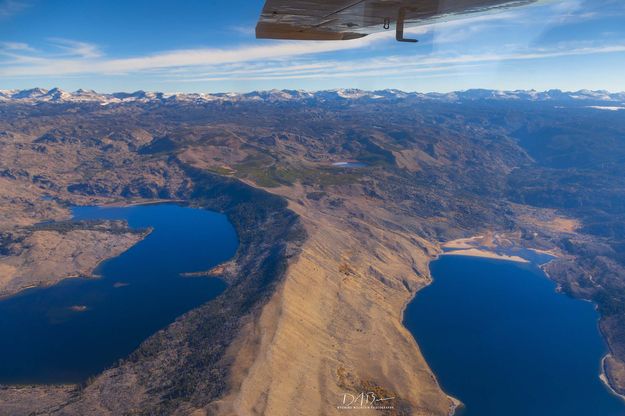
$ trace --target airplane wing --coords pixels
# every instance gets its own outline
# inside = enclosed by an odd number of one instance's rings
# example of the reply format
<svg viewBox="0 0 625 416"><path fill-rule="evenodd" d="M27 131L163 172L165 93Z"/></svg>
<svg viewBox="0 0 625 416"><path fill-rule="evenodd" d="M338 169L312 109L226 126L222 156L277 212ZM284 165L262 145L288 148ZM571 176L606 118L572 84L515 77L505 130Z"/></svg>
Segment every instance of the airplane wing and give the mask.
<svg viewBox="0 0 625 416"><path fill-rule="evenodd" d="M537 0L266 0L262 13L256 27L256 38L312 40L346 40L359 38L374 32L395 28L397 40L404 41L414 41L402 38L404 25L416 26L457 18L468 14L481 13L531 3Z"/></svg>

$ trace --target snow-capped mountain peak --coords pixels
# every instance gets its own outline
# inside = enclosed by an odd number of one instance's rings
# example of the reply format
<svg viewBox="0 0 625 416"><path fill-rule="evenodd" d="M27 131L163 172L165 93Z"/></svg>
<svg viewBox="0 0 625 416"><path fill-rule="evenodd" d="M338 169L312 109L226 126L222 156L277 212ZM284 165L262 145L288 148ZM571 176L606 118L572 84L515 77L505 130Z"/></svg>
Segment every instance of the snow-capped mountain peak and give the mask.
<svg viewBox="0 0 625 416"><path fill-rule="evenodd" d="M554 89L542 92L530 90L502 91L498 90L476 89L445 93L428 93L408 92L392 89L373 91L354 89L339 89L311 92L299 90L282 90L254 91L246 93L178 93L147 92L142 90L129 93L123 92L106 94L88 90L80 89L74 92L67 92L57 88L49 89L33 88L22 90L0 90L0 102L28 104L49 103L59 104L82 103L94 103L104 105L130 103L159 103L166 104L187 103L232 102L295 102L316 101L322 103L335 102L355 102L398 101L405 100L414 101L469 102L486 100L547 102L560 103L581 103L585 106L607 106L616 107L625 106L625 93L613 93L606 91L581 90L574 92L566 92Z"/></svg>

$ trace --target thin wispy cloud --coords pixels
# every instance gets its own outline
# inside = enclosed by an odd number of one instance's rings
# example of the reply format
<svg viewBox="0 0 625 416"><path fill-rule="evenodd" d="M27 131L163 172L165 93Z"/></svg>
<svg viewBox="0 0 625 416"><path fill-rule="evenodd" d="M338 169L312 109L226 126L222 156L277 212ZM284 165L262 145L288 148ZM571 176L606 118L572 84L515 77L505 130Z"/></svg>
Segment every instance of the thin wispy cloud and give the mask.
<svg viewBox="0 0 625 416"><path fill-rule="evenodd" d="M8 61L0 68L0 75L7 76L42 75L101 74L117 74L168 68L214 65L241 62L281 59L364 47L378 39L373 37L344 42L283 42L271 45L239 47L227 50L223 49L199 49L177 50L130 58L118 59L94 59L100 57L100 53L97 47L82 42L65 43L60 45L71 57L62 57L46 56L31 65L21 65L25 56L19 56L14 62Z"/></svg>
<svg viewBox="0 0 625 416"><path fill-rule="evenodd" d="M35 49L31 47L26 43L22 42L17 42L4 41L0 42L0 48L1 50L10 51L22 51L35 52Z"/></svg>
<svg viewBox="0 0 625 416"><path fill-rule="evenodd" d="M230 30L235 33L239 35L242 35L246 37L254 37L255 35L255 27L253 26L244 26L236 25L238 26L233 26Z"/></svg>
<svg viewBox="0 0 625 416"><path fill-rule="evenodd" d="M352 41L335 43L321 42L292 42L227 50L200 49L173 51L141 57L122 59L103 59L98 46L82 42L53 39L54 45L63 52L60 57L50 57L46 58L12 55L15 63L0 68L0 75L18 77L48 75L125 74L139 72L152 72L173 80L188 82L235 80L299 79L341 77L369 77L390 75L408 71L416 72L429 72L453 69L462 65L525 60L541 60L560 57L614 53L625 53L625 44L594 45L590 42L563 43L551 48L536 48L530 49L519 47L511 52L418 55L412 57L398 56L377 57L368 59L336 60L327 60L316 58L314 62L307 62L308 56L332 51L361 48L383 40L384 34ZM17 50L32 49L27 45L11 45ZM304 61L292 61L301 57Z"/></svg>
<svg viewBox="0 0 625 416"><path fill-rule="evenodd" d="M30 3L25 1L17 0L0 0L0 20L7 19L15 15L20 13L30 7Z"/></svg>
<svg viewBox="0 0 625 416"><path fill-rule="evenodd" d="M277 65L260 69L235 69L231 68L223 69L215 68L212 73L205 72L200 76L185 75L174 79L170 78L166 81L193 82L242 81L267 80L302 79L368 78L412 74L416 75L431 72L450 72L497 63L527 60L542 60L554 58L613 53L625 53L625 42L624 44L590 47L567 48L533 51L522 51L505 54L468 54L452 56L432 56L425 58L406 59L402 56L393 56L382 59L358 60L351 62L343 62L329 61L307 66L303 65L281 67Z"/></svg>
<svg viewBox="0 0 625 416"><path fill-rule="evenodd" d="M0 42L0 73L2 67L27 69L28 68L39 68L44 67L54 62L69 61L78 61L92 60L102 56L100 49L95 45L90 43L60 38L48 38L46 44L47 48L45 52L35 48L24 42L20 42L4 41Z"/></svg>
<svg viewBox="0 0 625 416"><path fill-rule="evenodd" d="M55 52L57 56L70 57L74 57L80 59L89 59L98 58L103 55L98 46L91 43L61 38L48 38L48 41L53 48L57 48Z"/></svg>

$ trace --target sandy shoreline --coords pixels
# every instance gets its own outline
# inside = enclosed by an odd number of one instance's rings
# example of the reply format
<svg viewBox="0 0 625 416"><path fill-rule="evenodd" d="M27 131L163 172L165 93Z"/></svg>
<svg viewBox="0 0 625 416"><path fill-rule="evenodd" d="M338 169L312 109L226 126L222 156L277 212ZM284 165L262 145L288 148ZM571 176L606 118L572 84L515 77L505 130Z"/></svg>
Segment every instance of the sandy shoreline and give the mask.
<svg viewBox="0 0 625 416"><path fill-rule="evenodd" d="M601 370L599 376L600 379L610 392L614 395L618 397L622 400L625 401L625 395L623 395L617 392L612 386L606 372L605 363L606 359L611 355L609 353L605 355L604 356L601 361Z"/></svg>
<svg viewBox="0 0 625 416"><path fill-rule="evenodd" d="M477 257L516 262L521 263L529 263L529 261L521 257L517 256L512 256L500 254L490 251L482 249L474 248L470 248L466 249L462 249L444 252L440 256L462 256Z"/></svg>

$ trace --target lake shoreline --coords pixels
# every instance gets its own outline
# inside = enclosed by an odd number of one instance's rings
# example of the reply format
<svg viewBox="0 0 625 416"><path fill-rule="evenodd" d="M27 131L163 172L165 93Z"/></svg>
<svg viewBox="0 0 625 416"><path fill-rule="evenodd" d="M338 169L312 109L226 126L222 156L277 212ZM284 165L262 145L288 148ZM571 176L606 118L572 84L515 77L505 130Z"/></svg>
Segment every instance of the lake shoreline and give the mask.
<svg viewBox="0 0 625 416"><path fill-rule="evenodd" d="M415 299L418 293L429 286L434 282L434 278L431 273L430 269L431 263L441 258L444 253L440 253L429 258L426 265L428 272L428 280L423 286L414 291L408 299L404 303L399 314L401 326L410 333L413 341L419 350L421 348L416 337L405 324L406 311L409 306ZM459 399L446 392L442 386L436 374L430 366L426 359L425 361L430 369L432 376L441 390L450 402L449 412L447 416L456 416L458 409L464 408L464 403Z"/></svg>
<svg viewBox="0 0 625 416"><path fill-rule="evenodd" d="M610 351L602 357L601 362L601 368L599 376L600 379L606 387L611 393L625 402L625 395L618 393L613 386L611 379L610 381L609 373L606 367L606 361L611 355Z"/></svg>
<svg viewBox="0 0 625 416"><path fill-rule="evenodd" d="M440 253L439 255L433 256L430 262L430 274L431 280L427 285L419 289L409 304L415 301L420 291L430 286L441 277L435 275L435 272L432 272L432 264L438 260L442 260L446 258L451 260L455 256L448 256L447 253ZM516 263L520 264L527 263L527 261L522 263L518 262L507 261L504 259L488 256L477 255L465 256L460 255L456 257L459 259L463 257L472 258L488 260L496 262L502 262L502 264L508 263L512 265ZM418 340L420 345L426 345L425 339L423 334L414 333L410 328L409 318L404 318L404 326L410 330L416 340ZM437 360L432 360L431 355L425 355L426 360L432 365L432 370L438 380L441 376L440 368L436 364ZM440 386L445 389L450 389L456 393L454 394L459 394L458 388L450 388L448 384ZM543 273L544 280L552 282L553 280L545 273ZM598 332L597 337L603 341L603 334ZM472 402L472 406L470 410L475 411L475 406L474 402L470 401L470 405ZM608 378L600 376L603 382L609 382ZM605 356L602 360L602 374L604 369ZM621 400L625 399L624 396L616 394L620 397ZM431 351L431 345L430 347L426 347L424 353L430 348ZM466 404L463 402L463 408L466 409ZM404 315L409 314L409 311L405 311ZM591 382L588 378L585 382ZM615 394L612 390L609 394ZM468 400L466 395L461 397L463 397ZM557 296L562 296L562 294L558 294ZM428 295L432 294L428 291ZM592 328L596 328L596 324ZM452 396L448 392L448 396ZM540 265L534 264L538 267ZM463 414L464 410L460 413ZM447 384L449 381L447 378Z"/></svg>

